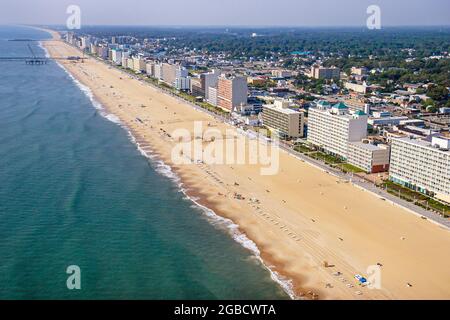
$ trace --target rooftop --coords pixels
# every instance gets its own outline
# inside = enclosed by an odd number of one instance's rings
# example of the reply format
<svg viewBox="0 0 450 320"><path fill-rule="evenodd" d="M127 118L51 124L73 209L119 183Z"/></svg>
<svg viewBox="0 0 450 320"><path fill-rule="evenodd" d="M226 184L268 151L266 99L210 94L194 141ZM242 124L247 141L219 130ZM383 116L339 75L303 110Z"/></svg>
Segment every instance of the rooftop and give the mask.
<svg viewBox="0 0 450 320"><path fill-rule="evenodd" d="M431 139L416 139L409 137L405 137L401 138L395 138L392 140L397 140L416 145L426 148L435 150L439 152L445 153L446 155L450 155L450 150L443 149L437 148L432 145ZM443 139L450 140L450 139L442 136L437 137Z"/></svg>
<svg viewBox="0 0 450 320"><path fill-rule="evenodd" d="M361 149L365 149L371 151L375 151L383 149L384 148L380 148L380 147L373 144L361 142L351 142L350 144L354 145Z"/></svg>
<svg viewBox="0 0 450 320"><path fill-rule="evenodd" d="M345 103L341 102L338 103L334 105L333 104L333 108L335 108L341 110L348 109L348 107Z"/></svg>
<svg viewBox="0 0 450 320"><path fill-rule="evenodd" d="M277 107L274 105L264 105L265 108L268 108L282 113L289 114L299 114L300 112L294 110L289 108L281 108Z"/></svg>

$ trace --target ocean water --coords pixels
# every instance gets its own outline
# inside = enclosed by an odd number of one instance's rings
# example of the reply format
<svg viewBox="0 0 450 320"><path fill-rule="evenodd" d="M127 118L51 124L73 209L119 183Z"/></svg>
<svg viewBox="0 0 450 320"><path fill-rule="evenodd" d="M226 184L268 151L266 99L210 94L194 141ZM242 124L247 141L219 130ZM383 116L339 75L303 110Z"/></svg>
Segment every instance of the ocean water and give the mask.
<svg viewBox="0 0 450 320"><path fill-rule="evenodd" d="M257 248L232 223L197 205L183 193L176 176L153 156L141 153L129 133L89 97L89 91L76 83L55 61L43 66L30 66L20 62L0 62L0 299L288 299L289 283L278 278L260 262ZM27 42L12 42L6 40L16 38L47 39L49 34L24 27L2 27L0 29L0 56L29 56ZM66 268L75 264L81 268L81 290L68 290ZM46 54L37 42L31 42L32 50L42 55Z"/></svg>

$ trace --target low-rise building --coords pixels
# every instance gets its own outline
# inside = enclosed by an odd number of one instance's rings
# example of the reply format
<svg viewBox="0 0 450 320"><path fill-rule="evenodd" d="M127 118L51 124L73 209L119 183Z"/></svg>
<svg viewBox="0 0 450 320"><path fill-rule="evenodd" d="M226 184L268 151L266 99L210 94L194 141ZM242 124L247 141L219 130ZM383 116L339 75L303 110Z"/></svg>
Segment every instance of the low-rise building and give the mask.
<svg viewBox="0 0 450 320"><path fill-rule="evenodd" d="M403 121L410 119L406 116L399 116L397 117L389 117L373 118L369 118L368 121L369 124L375 127L391 126L398 125Z"/></svg>
<svg viewBox="0 0 450 320"><path fill-rule="evenodd" d="M278 78L287 78L292 77L292 72L288 70L284 70L276 69L277 70L272 70L272 76Z"/></svg>
<svg viewBox="0 0 450 320"><path fill-rule="evenodd" d="M353 91L362 94L366 94L368 91L368 87L366 83L365 82L361 83L358 83L346 82L344 85L345 88L351 91Z"/></svg>
<svg viewBox="0 0 450 320"><path fill-rule="evenodd" d="M365 67L352 67L351 70L351 74L355 75L362 76L366 75L368 73L368 69Z"/></svg>
<svg viewBox="0 0 450 320"><path fill-rule="evenodd" d="M368 143L362 142L349 142L348 156L347 160L350 164L359 168L363 170L367 173L376 173L388 171L389 167L390 153L390 147L384 144L382 145L376 145Z"/></svg>

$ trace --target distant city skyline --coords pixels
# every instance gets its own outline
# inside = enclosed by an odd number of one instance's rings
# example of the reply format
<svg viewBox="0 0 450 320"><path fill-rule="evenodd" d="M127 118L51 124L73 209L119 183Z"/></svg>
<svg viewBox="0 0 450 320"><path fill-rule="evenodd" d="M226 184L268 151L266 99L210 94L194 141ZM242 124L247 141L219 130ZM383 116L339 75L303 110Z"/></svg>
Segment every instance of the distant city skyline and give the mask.
<svg viewBox="0 0 450 320"><path fill-rule="evenodd" d="M94 1L82 0L61 0L56 3L52 0L18 0L3 3L0 12L0 24L65 24L68 15L65 11L69 5L77 5L81 8L83 25L138 25L161 26L297 26L317 27L324 26L365 26L368 15L366 11L368 6L377 5L381 7L382 21L382 26L434 26L450 25L450 0L398 0L394 1L388 0L279 0L275 3L268 0L191 0L187 5L185 1L175 0L163 2L157 1L129 0L125 2L112 0L98 0Z"/></svg>

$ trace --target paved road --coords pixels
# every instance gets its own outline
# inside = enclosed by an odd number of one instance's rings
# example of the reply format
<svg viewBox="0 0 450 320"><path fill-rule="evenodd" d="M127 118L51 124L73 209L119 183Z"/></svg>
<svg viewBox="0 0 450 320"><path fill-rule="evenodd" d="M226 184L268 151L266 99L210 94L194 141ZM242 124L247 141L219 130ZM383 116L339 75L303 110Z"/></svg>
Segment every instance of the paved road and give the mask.
<svg viewBox="0 0 450 320"><path fill-rule="evenodd" d="M446 228L450 229L450 219L445 218L434 212L426 210L414 204L393 195L384 190L377 187L372 183L358 177L355 177L351 174L346 174L339 170L340 169L333 168L318 160L313 159L292 149L290 146L280 141L279 148L297 158L341 179L348 181L354 185L372 193L379 197L381 201L387 201L407 209L421 218L425 218ZM175 94L170 90L161 87L149 82L138 76L133 75L122 70L123 73L145 84L147 84L172 96L180 101L188 104L197 110L208 114L219 121L232 125L231 120L228 118L214 113L199 106L194 103ZM108 62L98 59L106 64L111 65ZM259 133L249 130L252 133L257 135Z"/></svg>
<svg viewBox="0 0 450 320"><path fill-rule="evenodd" d="M280 144L280 148L292 155L325 171L336 176L337 177L348 181L354 185L364 189L365 190L373 193L379 197L394 204L405 208L422 217L425 217L433 222L450 229L450 219L445 218L437 213L425 209L389 193L385 190L377 187L376 185L361 178L355 177L351 174L346 174L339 170L331 167L320 161L313 159L294 150L290 147L284 144Z"/></svg>

